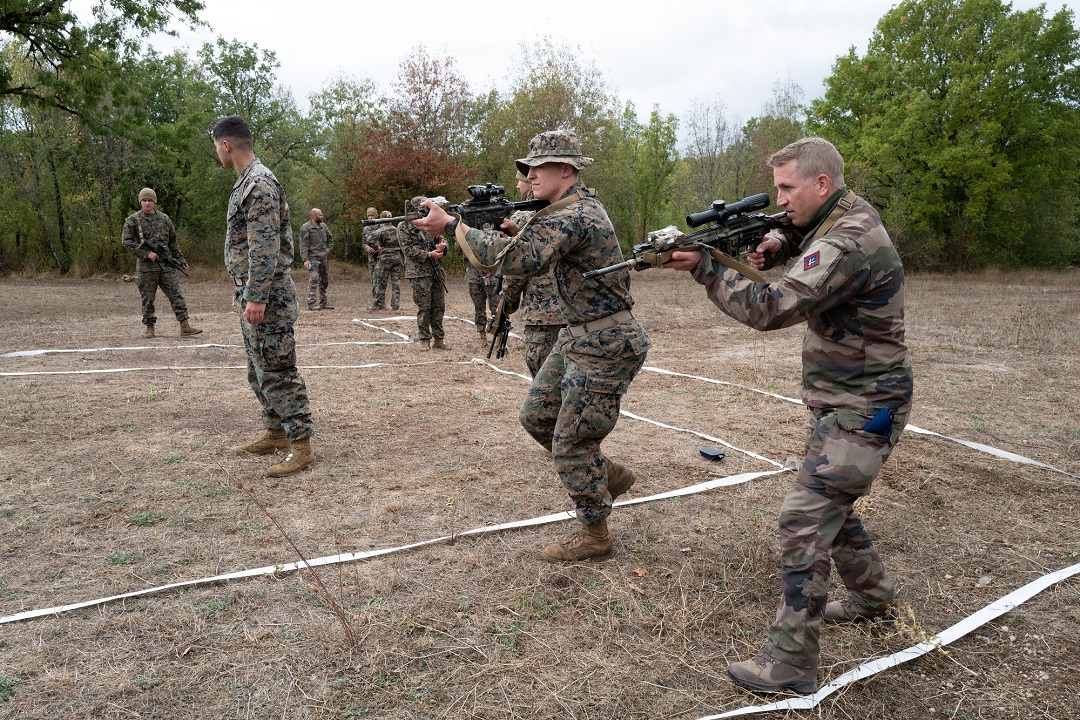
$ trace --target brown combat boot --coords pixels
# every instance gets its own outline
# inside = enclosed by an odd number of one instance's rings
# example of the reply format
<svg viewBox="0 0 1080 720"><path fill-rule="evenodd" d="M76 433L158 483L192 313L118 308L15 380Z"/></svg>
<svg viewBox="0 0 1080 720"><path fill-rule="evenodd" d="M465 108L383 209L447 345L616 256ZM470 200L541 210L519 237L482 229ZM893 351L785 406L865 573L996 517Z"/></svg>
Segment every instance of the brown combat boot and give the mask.
<svg viewBox="0 0 1080 720"><path fill-rule="evenodd" d="M486 349L488 346L488 339L485 331L480 331L478 334L478 348L482 349Z"/></svg>
<svg viewBox="0 0 1080 720"><path fill-rule="evenodd" d="M442 338L438 338L434 340L434 348L444 350L449 350L451 347L447 346Z"/></svg>
<svg viewBox="0 0 1080 720"><path fill-rule="evenodd" d="M420 351L431 351L431 343L430 339L421 339L420 342Z"/></svg>
<svg viewBox="0 0 1080 720"><path fill-rule="evenodd" d="M152 324L147 324L144 328L143 338L155 338L155 326Z"/></svg>
<svg viewBox="0 0 1080 720"><path fill-rule="evenodd" d="M620 463L611 460L605 456L604 461L605 468L607 475L607 480L608 492L613 502L621 495L630 489L636 481L636 476L633 471Z"/></svg>
<svg viewBox="0 0 1080 720"><path fill-rule="evenodd" d="M272 454L275 450L280 449L288 448L290 444L287 438L284 429L267 429L262 437L247 444L236 447L234 450L237 454L244 454L261 455Z"/></svg>
<svg viewBox="0 0 1080 720"><path fill-rule="evenodd" d="M180 322L180 331L181 337L191 336L202 333L202 329L196 328L190 324L189 320L186 319Z"/></svg>
<svg viewBox="0 0 1080 720"><path fill-rule="evenodd" d="M310 438L305 438L291 443L289 452L282 461L269 467L266 474L271 477L282 477L294 474L308 467L314 463L316 458L310 443Z"/></svg>
<svg viewBox="0 0 1080 720"><path fill-rule="evenodd" d="M896 607L892 603L880 608L871 609L859 604L853 598L849 597L842 600L828 602L822 617L823 622L839 624L869 622L883 624L893 624L896 620Z"/></svg>
<svg viewBox="0 0 1080 720"><path fill-rule="evenodd" d="M737 684L755 691L777 693L787 690L804 695L814 693L817 689L817 662L809 667L799 667L772 657L772 643L766 643L765 647L751 660L730 664L728 670L728 677Z"/></svg>
<svg viewBox="0 0 1080 720"><path fill-rule="evenodd" d="M613 554L613 544L605 519L595 524L582 526L577 532L563 536L545 548L543 552L544 559L550 562L569 562L593 559L605 559Z"/></svg>

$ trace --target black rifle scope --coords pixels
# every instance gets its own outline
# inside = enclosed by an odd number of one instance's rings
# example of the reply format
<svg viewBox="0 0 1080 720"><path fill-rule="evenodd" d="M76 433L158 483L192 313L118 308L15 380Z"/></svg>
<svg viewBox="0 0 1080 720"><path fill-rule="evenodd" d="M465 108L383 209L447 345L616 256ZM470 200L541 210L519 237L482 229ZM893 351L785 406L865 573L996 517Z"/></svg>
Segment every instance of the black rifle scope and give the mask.
<svg viewBox="0 0 1080 720"><path fill-rule="evenodd" d="M770 204L769 196L765 193L757 193L729 205L722 200L715 200L709 209L701 212L687 215L686 222L689 228L695 228L710 222L723 222L731 216L763 209Z"/></svg>

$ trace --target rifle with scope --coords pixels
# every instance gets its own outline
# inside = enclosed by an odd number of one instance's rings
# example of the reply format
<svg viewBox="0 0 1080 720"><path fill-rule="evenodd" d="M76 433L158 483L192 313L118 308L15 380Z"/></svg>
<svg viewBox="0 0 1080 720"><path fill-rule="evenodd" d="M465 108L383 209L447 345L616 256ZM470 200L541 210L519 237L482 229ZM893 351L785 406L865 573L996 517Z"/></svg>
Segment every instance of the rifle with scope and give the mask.
<svg viewBox="0 0 1080 720"><path fill-rule="evenodd" d="M785 211L770 215L753 212L769 206L770 202L767 194L759 193L730 204L718 199L706 210L686 216L686 224L692 229L710 223L714 224L687 235L673 226L649 233L646 242L634 246L630 260L586 273L585 278L598 277L627 267L642 271L647 267L658 267L669 261L674 252L694 250L715 251L735 259L754 251L766 233L777 228L790 227L791 223ZM772 265L770 256L766 253L764 269L769 269Z"/></svg>
<svg viewBox="0 0 1080 720"><path fill-rule="evenodd" d="M488 182L484 185L468 185L469 199L459 204L449 204L445 197L439 196L430 199L452 215L459 215L462 223L475 228L483 228L489 225L497 231L503 219L520 210L537 211L550 204L547 200L532 200L513 202L505 198L505 187ZM363 220L361 226L369 226L413 220L426 216L428 212L426 208L417 208L400 216Z"/></svg>

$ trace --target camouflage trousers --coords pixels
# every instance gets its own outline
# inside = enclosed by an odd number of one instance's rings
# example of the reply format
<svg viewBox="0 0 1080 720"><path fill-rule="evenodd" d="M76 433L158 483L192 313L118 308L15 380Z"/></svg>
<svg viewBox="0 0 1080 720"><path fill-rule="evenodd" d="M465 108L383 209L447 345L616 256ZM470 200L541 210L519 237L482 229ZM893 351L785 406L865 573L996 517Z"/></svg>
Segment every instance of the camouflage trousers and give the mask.
<svg viewBox="0 0 1080 720"><path fill-rule="evenodd" d="M445 292L440 278L430 276L410 279L413 295L413 300L417 307L418 340L440 339L444 338L443 319L445 312Z"/></svg>
<svg viewBox="0 0 1080 720"><path fill-rule="evenodd" d="M181 322L189 319L188 309L182 294L177 273L171 269L163 270L138 271L138 285L141 297L142 309L142 321L144 325L155 325L157 319L155 315L155 301L157 290L159 286L169 301L177 320Z"/></svg>
<svg viewBox="0 0 1080 720"><path fill-rule="evenodd" d="M600 443L615 427L619 414L621 398L644 363L648 346L648 337L639 326L628 336L623 336L619 326L573 340L565 328L534 378L519 413L519 421L527 432L541 445L552 452L555 468L575 507L577 517L583 524L596 524L609 516L612 505Z"/></svg>
<svg viewBox="0 0 1080 720"><path fill-rule="evenodd" d="M237 304L241 312L241 325L247 356L248 381L262 406L262 416L266 428L274 430L283 428L289 440L294 441L311 436L314 431L305 383L296 366L294 323L300 311L292 278L286 275L283 281L276 281L270 291L263 322L252 326L244 320L242 314L247 302L242 297L243 287L237 290Z"/></svg>
<svg viewBox="0 0 1080 720"><path fill-rule="evenodd" d="M308 279L307 304L309 309L314 309L328 304L327 293L329 282L328 263L325 258L309 258L308 265L309 281Z"/></svg>
<svg viewBox="0 0 1080 720"><path fill-rule="evenodd" d="M388 284L390 286L391 292L390 302L391 308L396 310L400 308L400 281L402 273L403 263L399 252L382 252L378 257L374 273L375 281L373 293L373 307L384 308L386 304L385 299Z"/></svg>
<svg viewBox="0 0 1080 720"><path fill-rule="evenodd" d="M532 376L536 376L555 344L563 325L525 325L524 330L525 346L525 360Z"/></svg>
<svg viewBox="0 0 1080 720"><path fill-rule="evenodd" d="M494 291L495 287L492 281L484 278L482 273L470 271L468 275L468 290L474 306L474 323L479 332L486 328L489 313L493 316L497 309L498 300Z"/></svg>
<svg viewBox="0 0 1080 720"><path fill-rule="evenodd" d="M779 517L782 596L775 620L768 633L775 657L803 668L817 662L819 653L819 629L827 598L831 567L833 563L853 601L870 610L883 608L895 598L895 587L853 506L856 499L870 492L872 482L884 465L901 434L905 418L896 420L889 437L864 432L862 428L871 420L850 410L811 409L810 429L803 465L783 502Z"/></svg>

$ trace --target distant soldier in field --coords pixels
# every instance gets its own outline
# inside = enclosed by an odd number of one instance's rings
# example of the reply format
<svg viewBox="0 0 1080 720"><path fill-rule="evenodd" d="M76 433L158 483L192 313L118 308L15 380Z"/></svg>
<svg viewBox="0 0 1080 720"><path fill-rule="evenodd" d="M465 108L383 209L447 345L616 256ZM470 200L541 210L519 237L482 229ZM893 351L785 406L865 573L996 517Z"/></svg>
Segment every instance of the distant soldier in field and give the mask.
<svg viewBox="0 0 1080 720"><path fill-rule="evenodd" d="M143 338L155 338L155 296L159 286L169 300L176 318L180 324L180 336L186 337L198 334L203 330L190 325L188 310L181 290L177 270L167 262L171 261L186 271L189 267L180 250L172 221L166 214L156 210L157 196L152 188L143 188L139 194L141 210L127 217L122 227L122 242L125 248L136 255L138 282L142 303L142 321L145 327Z"/></svg>
<svg viewBox="0 0 1080 720"><path fill-rule="evenodd" d="M536 376L557 340L561 329L566 326L565 314L558 300L555 279L551 273L531 276L506 276L503 280L503 295L502 300L504 312L509 315L518 311L520 307L525 339L525 359L532 376ZM533 199L531 188L527 178L518 170L517 177L517 188L523 201ZM511 217L511 222L521 228L533 214L533 211L518 210Z"/></svg>
<svg viewBox="0 0 1080 720"><path fill-rule="evenodd" d="M387 289L390 285L390 308L397 311L400 307L400 282L404 261L398 230L389 223L376 227L372 239L378 249L377 260L375 267L375 275L376 281L372 309L385 309ZM386 218L393 217L389 211L382 211L381 217Z"/></svg>
<svg viewBox="0 0 1080 720"><path fill-rule="evenodd" d="M266 473L273 477L289 476L313 464L316 457L309 441L314 432L306 386L296 366L294 324L299 314L299 303L290 272L293 256L293 241L286 193L276 178L254 155L251 129L244 119L235 115L219 119L211 132L221 164L239 175L229 198L225 246L225 264L235 286L234 304L241 313L241 325L247 356L248 381L261 404L266 433L260 438L237 448L236 452L264 455L287 447L289 451L284 460L271 466Z"/></svg>
<svg viewBox="0 0 1080 720"><path fill-rule="evenodd" d="M362 233L362 242L364 247L371 285L372 291L372 306L368 309L377 309L375 299L375 292L377 264L379 248L378 244L375 240L375 235L378 230L379 226L368 226L363 228ZM366 213L367 219L372 220L376 219L379 215L375 207L368 207Z"/></svg>
<svg viewBox="0 0 1080 720"><path fill-rule="evenodd" d="M449 349L444 340L443 318L445 313L445 283L443 269L439 263L448 248L444 238L432 235L404 220L397 228L405 258L405 277L410 280L417 309L418 338L421 351L430 350L434 338L434 347L443 350ZM425 198L414 198L412 202L417 204Z"/></svg>
<svg viewBox="0 0 1080 720"><path fill-rule="evenodd" d="M310 220L302 225L299 234L299 247L304 266L309 272L307 304L309 310L334 310L328 303L327 292L329 283L328 256L333 248L333 237L329 227L323 221L323 214L320 208L311 208L309 215Z"/></svg>
<svg viewBox="0 0 1080 720"><path fill-rule="evenodd" d="M891 618L896 589L855 509L855 501L866 494L900 438L911 409L913 378L904 337L904 272L901 260L874 207L844 186L844 160L833 144L814 136L791 143L769 157L779 204L791 220L793 230L782 237L770 232L746 259L761 269L767 253L776 262L795 261L772 283L757 283L700 252L676 252L666 267L692 272L712 302L733 319L763 331L804 323L802 399L810 412L804 461L782 504L779 515L782 591L778 610L761 651L751 659L729 665L728 675L735 683L758 691L812 693L817 689L820 622L846 623ZM828 603L829 577L834 563L849 595Z"/></svg>

